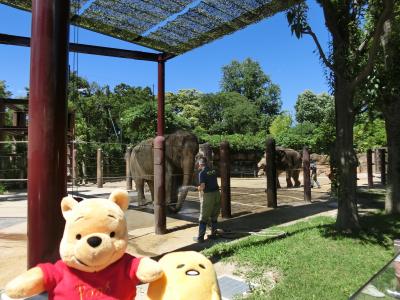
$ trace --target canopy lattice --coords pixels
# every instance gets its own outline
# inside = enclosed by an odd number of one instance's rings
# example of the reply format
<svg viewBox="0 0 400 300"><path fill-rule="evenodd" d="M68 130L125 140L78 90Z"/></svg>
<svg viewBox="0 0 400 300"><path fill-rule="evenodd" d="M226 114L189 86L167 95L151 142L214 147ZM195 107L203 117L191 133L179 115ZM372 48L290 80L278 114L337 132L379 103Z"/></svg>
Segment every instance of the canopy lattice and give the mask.
<svg viewBox="0 0 400 300"><path fill-rule="evenodd" d="M210 42L284 10L299 2L298 0L176 0L71 0L71 23L84 28L156 50L174 55L178 55ZM0 0L0 2L21 9L31 11L31 0Z"/></svg>

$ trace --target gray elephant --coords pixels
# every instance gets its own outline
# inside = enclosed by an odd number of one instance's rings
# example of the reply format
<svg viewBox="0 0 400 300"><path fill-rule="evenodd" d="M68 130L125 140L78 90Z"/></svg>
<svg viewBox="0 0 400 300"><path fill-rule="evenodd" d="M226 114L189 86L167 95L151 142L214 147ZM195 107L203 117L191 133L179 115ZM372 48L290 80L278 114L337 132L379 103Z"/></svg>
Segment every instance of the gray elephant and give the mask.
<svg viewBox="0 0 400 300"><path fill-rule="evenodd" d="M300 153L292 149L279 147L276 147L276 158L277 180L277 187L280 188L280 184L278 178L280 173L286 172L286 177L287 187L299 187L300 185L299 177L300 171L302 167L302 157ZM258 169L264 172L266 171L266 158L265 153L263 157L258 164ZM292 182L292 178L294 182L294 186ZM259 171L259 175L261 174Z"/></svg>
<svg viewBox="0 0 400 300"><path fill-rule="evenodd" d="M189 187L192 185L194 170L195 157L198 152L198 141L195 135L187 131L179 130L172 134L165 135L165 182L166 202L167 206L170 210L175 212L180 210L187 195ZM148 139L141 142L132 149L130 160L130 169L132 177L135 182L139 204L144 204L145 200L144 191L144 184L146 181L150 189L152 200L154 200L154 164L153 139Z"/></svg>

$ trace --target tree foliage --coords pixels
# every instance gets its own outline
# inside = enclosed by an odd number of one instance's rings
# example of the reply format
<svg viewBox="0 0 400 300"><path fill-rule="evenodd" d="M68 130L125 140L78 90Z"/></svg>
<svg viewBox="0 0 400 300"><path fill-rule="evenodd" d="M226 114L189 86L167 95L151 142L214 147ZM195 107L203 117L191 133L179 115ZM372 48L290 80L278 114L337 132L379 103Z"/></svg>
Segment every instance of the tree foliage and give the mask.
<svg viewBox="0 0 400 300"><path fill-rule="evenodd" d="M358 231L360 227L358 215L356 196L356 172L357 160L353 146L354 142L353 129L356 114L359 110L358 98L355 91L371 72L377 55L384 22L389 19L393 10L394 0L377 0L380 5L377 13L378 17L374 23L370 32L364 30L365 18L365 10L369 8L371 3L367 1L329 0L317 0L323 11L326 25L332 37L331 52L327 56L316 35L309 24L307 18L307 5L303 2L288 11L287 18L292 31L298 38L304 35L309 35L315 43L320 57L324 64L329 69L330 81L335 98L336 126L335 155L331 160L335 165L337 172L338 215L336 225L339 231Z"/></svg>
<svg viewBox="0 0 400 300"><path fill-rule="evenodd" d="M223 73L223 77L221 81L221 90L224 92L235 92L244 96L252 102L257 105L259 113L272 116L278 114L281 108L280 90L279 86L273 83L268 75L264 73L259 63L247 57L242 63L235 60L222 68Z"/></svg>
<svg viewBox="0 0 400 300"><path fill-rule="evenodd" d="M334 114L334 102L333 97L325 93L318 95L314 94L311 90L307 90L298 96L295 106L296 114L296 121L300 123L307 121L315 124L319 124L323 121L326 116Z"/></svg>
<svg viewBox="0 0 400 300"><path fill-rule="evenodd" d="M279 115L273 120L269 129L270 134L274 137L276 137L285 133L289 130L293 123L291 115L288 112L284 112Z"/></svg>

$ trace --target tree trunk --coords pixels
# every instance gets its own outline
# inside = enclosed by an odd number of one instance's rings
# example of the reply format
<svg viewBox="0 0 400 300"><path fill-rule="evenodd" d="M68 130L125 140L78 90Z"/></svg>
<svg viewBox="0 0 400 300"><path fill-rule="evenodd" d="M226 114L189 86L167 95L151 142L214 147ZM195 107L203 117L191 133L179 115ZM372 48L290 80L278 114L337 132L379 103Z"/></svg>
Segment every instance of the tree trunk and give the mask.
<svg viewBox="0 0 400 300"><path fill-rule="evenodd" d="M384 115L387 138L388 154L388 174L386 190L385 211L389 214L400 214L400 117L400 97L393 97L390 99L386 99L384 109Z"/></svg>
<svg viewBox="0 0 400 300"><path fill-rule="evenodd" d="M349 232L353 232L360 229L357 206L356 195L356 173L357 161L353 145L353 130L355 113L353 107L353 92L348 83L342 79L337 79L336 83L335 92L336 124L336 157L337 177L338 215L337 213L336 228L340 231Z"/></svg>

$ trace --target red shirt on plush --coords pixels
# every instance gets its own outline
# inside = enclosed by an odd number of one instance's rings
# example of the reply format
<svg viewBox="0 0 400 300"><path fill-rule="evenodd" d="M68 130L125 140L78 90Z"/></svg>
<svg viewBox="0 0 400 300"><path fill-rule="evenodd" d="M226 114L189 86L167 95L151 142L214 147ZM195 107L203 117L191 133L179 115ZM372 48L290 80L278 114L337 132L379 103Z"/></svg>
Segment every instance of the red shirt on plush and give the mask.
<svg viewBox="0 0 400 300"><path fill-rule="evenodd" d="M123 257L103 270L96 272L85 272L68 267L61 259L54 264L48 263L38 265L44 273L44 284L47 291L49 300L58 300L62 299L75 300L95 299L98 300L131 300L135 298L136 294L136 285L140 282L136 276L137 271L140 259L125 253Z"/></svg>

